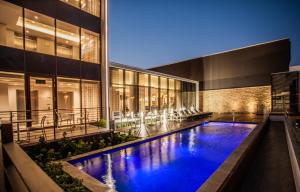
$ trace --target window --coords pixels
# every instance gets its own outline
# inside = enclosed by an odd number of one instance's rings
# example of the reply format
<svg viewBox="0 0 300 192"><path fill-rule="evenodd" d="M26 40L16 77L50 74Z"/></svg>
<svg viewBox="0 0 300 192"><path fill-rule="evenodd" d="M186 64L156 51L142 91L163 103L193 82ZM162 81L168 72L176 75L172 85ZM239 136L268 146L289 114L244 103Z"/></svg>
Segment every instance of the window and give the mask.
<svg viewBox="0 0 300 192"><path fill-rule="evenodd" d="M125 70L125 84L130 85L135 85L136 84L135 81L135 74L137 73L134 72Z"/></svg>
<svg viewBox="0 0 300 192"><path fill-rule="evenodd" d="M99 56L100 52L99 45L99 34L83 29L81 29L81 60L84 61L94 63L99 63Z"/></svg>
<svg viewBox="0 0 300 192"><path fill-rule="evenodd" d="M76 0L61 0L61 1L73 6L78 7L76 8L81 8L81 10L83 10L91 14L99 17L100 15L100 0L80 0L82 1Z"/></svg>
<svg viewBox="0 0 300 192"><path fill-rule="evenodd" d="M176 103L175 90L175 80L173 79L169 79L169 86L168 84L169 90L169 109L173 109L173 111L176 107Z"/></svg>
<svg viewBox="0 0 300 192"><path fill-rule="evenodd" d="M149 89L148 87L144 87L140 86L139 89L139 112L145 112L150 110L149 105Z"/></svg>
<svg viewBox="0 0 300 192"><path fill-rule="evenodd" d="M181 86L181 82L176 80L175 83L175 87L176 91L175 89L176 99L176 109L179 110L182 108L182 97Z"/></svg>
<svg viewBox="0 0 300 192"><path fill-rule="evenodd" d="M100 15L100 0L81 0L81 9L91 14L99 17Z"/></svg>
<svg viewBox="0 0 300 192"><path fill-rule="evenodd" d="M168 93L167 89L161 89L160 92L160 109L167 109L168 107Z"/></svg>
<svg viewBox="0 0 300 192"><path fill-rule="evenodd" d="M136 86L125 86L125 113L134 112L135 114L136 110Z"/></svg>
<svg viewBox="0 0 300 192"><path fill-rule="evenodd" d="M99 82L95 81L91 81L85 80L83 81L82 82L82 94L83 108L98 108L99 106Z"/></svg>
<svg viewBox="0 0 300 192"><path fill-rule="evenodd" d="M82 107L86 109L87 114L89 121L97 121L100 115L100 111L99 98L100 98L99 93L100 89L99 88L99 82L95 81L91 81L86 80L82 81Z"/></svg>
<svg viewBox="0 0 300 192"><path fill-rule="evenodd" d="M124 86L122 85L118 85L112 84L112 86L110 88L110 108L111 112L123 112L124 94Z"/></svg>
<svg viewBox="0 0 300 192"><path fill-rule="evenodd" d="M80 1L78 0L60 0L63 2L76 7L79 8L80 8Z"/></svg>
<svg viewBox="0 0 300 192"><path fill-rule="evenodd" d="M111 75L110 74L111 80L111 84L121 84L119 85L123 84L123 70L121 69L116 69L112 68L110 69Z"/></svg>
<svg viewBox="0 0 300 192"><path fill-rule="evenodd" d="M30 84L31 104L31 108L32 112L31 113L31 117L33 121L33 124L39 124L44 116L46 116L47 122L53 122L53 110L52 112L53 106L52 80L51 78L35 77L31 77L30 80Z"/></svg>
<svg viewBox="0 0 300 192"><path fill-rule="evenodd" d="M58 109L64 112L73 112L74 109L76 109L80 108L80 81L76 79L60 78L58 78L57 81L57 97Z"/></svg>
<svg viewBox="0 0 300 192"><path fill-rule="evenodd" d="M56 39L57 56L73 59L79 59L79 44L80 40L79 35L79 27L57 20L56 24L57 26L56 33L57 41Z"/></svg>
<svg viewBox="0 0 300 192"><path fill-rule="evenodd" d="M0 72L0 111L24 111L25 109L25 105L24 86L24 76L20 74L12 73L8 73ZM24 118L24 113L23 116Z"/></svg>
<svg viewBox="0 0 300 192"><path fill-rule="evenodd" d="M54 42L55 36L54 19L49 17L27 9L25 9L25 49L31 51L33 51L46 54L54 55Z"/></svg>
<svg viewBox="0 0 300 192"><path fill-rule="evenodd" d="M158 103L159 105L158 100L159 102L158 88L151 88L151 111L152 111L158 110Z"/></svg>
<svg viewBox="0 0 300 192"><path fill-rule="evenodd" d="M155 76L151 75L151 87L158 88L159 87L158 82L158 76Z"/></svg>
<svg viewBox="0 0 300 192"><path fill-rule="evenodd" d="M139 85L142 86L149 86L149 75L147 74L143 74L139 73Z"/></svg>
<svg viewBox="0 0 300 192"><path fill-rule="evenodd" d="M22 12L22 8L12 4L4 1L0 1L0 45L22 49L23 49L23 25Z"/></svg>

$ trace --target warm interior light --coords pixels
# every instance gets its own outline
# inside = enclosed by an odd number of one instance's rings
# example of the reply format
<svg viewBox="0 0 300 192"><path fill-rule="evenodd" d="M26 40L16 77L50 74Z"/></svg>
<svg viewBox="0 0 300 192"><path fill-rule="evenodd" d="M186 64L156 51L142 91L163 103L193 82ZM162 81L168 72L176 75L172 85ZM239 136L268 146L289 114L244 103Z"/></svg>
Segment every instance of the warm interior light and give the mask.
<svg viewBox="0 0 300 192"><path fill-rule="evenodd" d="M48 25L42 24L38 22L32 22L32 20L25 18L25 27L26 29L30 29L35 31L47 34L53 36L55 35L54 27ZM57 37L68 40L78 43L80 42L79 37L78 35L71 35L72 33L59 29L57 29L56 34ZM23 26L22 22L23 18L21 17L19 17L17 22L16 25L21 27ZM27 33L30 33L28 32L30 31L26 30Z"/></svg>

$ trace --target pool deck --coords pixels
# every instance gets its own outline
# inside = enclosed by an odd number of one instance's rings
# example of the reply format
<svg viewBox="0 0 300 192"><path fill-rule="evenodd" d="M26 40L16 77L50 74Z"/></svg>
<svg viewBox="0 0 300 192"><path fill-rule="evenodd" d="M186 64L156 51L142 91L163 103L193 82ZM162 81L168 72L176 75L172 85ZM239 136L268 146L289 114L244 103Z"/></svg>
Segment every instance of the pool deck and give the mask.
<svg viewBox="0 0 300 192"><path fill-rule="evenodd" d="M252 191L261 192L291 192L296 191L293 176L289 155L283 122L279 122L271 121L269 126L266 132L258 146L254 154L253 160L243 178L241 185L237 191L244 192L254 192Z"/></svg>

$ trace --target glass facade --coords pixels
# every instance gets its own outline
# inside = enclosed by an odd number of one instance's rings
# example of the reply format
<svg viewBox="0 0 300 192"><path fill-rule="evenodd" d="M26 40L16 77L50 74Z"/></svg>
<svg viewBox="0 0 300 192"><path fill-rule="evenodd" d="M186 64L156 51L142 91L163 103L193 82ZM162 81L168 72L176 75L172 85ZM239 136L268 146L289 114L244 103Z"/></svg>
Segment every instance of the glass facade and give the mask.
<svg viewBox="0 0 300 192"><path fill-rule="evenodd" d="M25 109L25 102L24 83L24 77L22 74L12 73L8 73L0 72L0 111L24 111Z"/></svg>
<svg viewBox="0 0 300 192"><path fill-rule="evenodd" d="M89 31L90 30L81 29L81 60L93 63L99 63L99 56L100 52L99 45L99 34Z"/></svg>
<svg viewBox="0 0 300 192"><path fill-rule="evenodd" d="M78 60L79 58L79 50L80 44L79 46L80 40L79 36L80 30L80 28L76 26L57 20L56 23L57 28L56 30L57 38L56 42L57 56Z"/></svg>
<svg viewBox="0 0 300 192"><path fill-rule="evenodd" d="M78 8L82 10L98 17L100 16L100 0L68 0L60 0L63 2Z"/></svg>
<svg viewBox="0 0 300 192"><path fill-rule="evenodd" d="M298 114L300 110L299 99L299 80L300 75L298 71L292 71L294 72L278 73L272 74L271 78L272 86L272 91L271 95L272 101L272 112L288 112L292 114Z"/></svg>
<svg viewBox="0 0 300 192"><path fill-rule="evenodd" d="M38 13L27 9L25 9L25 18L24 22L25 26L25 49L31 51L47 54L51 55L55 55L55 28L54 19L52 18ZM22 22L23 22L22 18L19 18L17 25L18 25L22 26Z"/></svg>
<svg viewBox="0 0 300 192"><path fill-rule="evenodd" d="M121 112L124 114L142 112L156 111L165 110L178 110L183 107L188 108L196 106L196 84L194 83L185 82L165 77L141 72L132 71L128 69L123 69L111 67L110 70L110 113L117 112ZM183 101L184 98L187 101Z"/></svg>
<svg viewBox="0 0 300 192"><path fill-rule="evenodd" d="M9 3L5 1L0 1L0 45L16 48L21 49L23 49L23 31L22 12L22 8L18 6Z"/></svg>
<svg viewBox="0 0 300 192"><path fill-rule="evenodd" d="M67 58L93 63L100 63L100 35L94 32L70 24L47 16L28 9L24 9L24 14L25 18L23 20L23 12L21 7L0 0L0 45L21 49L26 49L24 50Z"/></svg>

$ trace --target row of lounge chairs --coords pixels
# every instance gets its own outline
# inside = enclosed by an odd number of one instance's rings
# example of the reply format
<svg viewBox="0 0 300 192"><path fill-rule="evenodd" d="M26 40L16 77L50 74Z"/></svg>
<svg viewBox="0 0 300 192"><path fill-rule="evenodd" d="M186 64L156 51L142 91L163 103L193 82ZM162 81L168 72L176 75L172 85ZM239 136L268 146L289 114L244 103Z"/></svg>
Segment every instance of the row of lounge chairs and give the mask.
<svg viewBox="0 0 300 192"><path fill-rule="evenodd" d="M141 124L150 125L154 125L158 123L162 123L164 120L171 121L180 122L184 120L191 120L199 118L204 114L199 110L194 108L190 108L192 109L176 110L168 112L166 110L158 112L158 111L151 112L153 111L151 111L145 114L143 113L137 113L135 114L131 112L124 115L120 112L116 111L112 113L112 118L114 122L115 128L125 127L132 126L136 127Z"/></svg>

